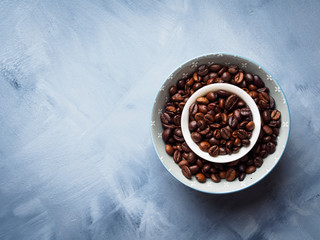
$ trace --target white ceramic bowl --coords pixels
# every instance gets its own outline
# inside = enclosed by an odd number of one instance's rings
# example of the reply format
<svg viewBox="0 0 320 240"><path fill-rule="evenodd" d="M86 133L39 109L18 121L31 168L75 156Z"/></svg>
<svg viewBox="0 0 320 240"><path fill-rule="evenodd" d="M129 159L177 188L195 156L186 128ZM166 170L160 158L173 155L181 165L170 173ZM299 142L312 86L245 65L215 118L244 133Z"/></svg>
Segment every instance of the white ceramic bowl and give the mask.
<svg viewBox="0 0 320 240"><path fill-rule="evenodd" d="M212 54L195 58L183 64L174 71L162 85L155 99L152 111L151 122L151 131L153 144L160 160L168 171L173 176L182 183L189 187L202 192L218 194L229 193L245 189L260 181L262 179L274 168L280 159L285 149L289 137L290 123L290 119L289 110L285 96L279 85L273 77L263 68L258 64L251 60L235 55L218 53L220 54ZM264 159L263 165L259 168L254 173L247 175L243 182L237 180L230 182L223 180L219 183L214 183L209 179L204 183L199 183L193 176L191 180L186 178L182 175L180 167L174 162L172 157L167 154L165 150L165 144L161 137L163 130L160 118L160 115L163 111L165 103L169 98L169 87L176 84L179 79L185 78L193 72L194 72L196 68L202 64L212 64L215 63L219 63L224 65L235 64L245 71L248 72L259 75L270 90L269 94L275 99L276 107L281 113L281 119L282 125L280 129L276 150L275 152Z"/></svg>
<svg viewBox="0 0 320 240"><path fill-rule="evenodd" d="M257 106L253 99L243 90L235 85L224 83L215 83L201 88L194 93L189 99L186 104L183 110L181 117L181 128L184 138L186 142L193 152L204 159L212 162L221 163L225 163L234 161L242 157L248 153L252 148L258 139L261 127L261 120L259 111ZM248 106L252 113L253 120L255 124L255 128L252 132L252 136L250 139L250 145L246 147L241 147L238 153L234 153L230 155L219 155L215 157L210 156L208 152L202 151L196 143L192 140L189 128L189 109L191 105L195 102L197 98L205 95L210 92L215 92L219 90L224 90L234 94L241 98Z"/></svg>

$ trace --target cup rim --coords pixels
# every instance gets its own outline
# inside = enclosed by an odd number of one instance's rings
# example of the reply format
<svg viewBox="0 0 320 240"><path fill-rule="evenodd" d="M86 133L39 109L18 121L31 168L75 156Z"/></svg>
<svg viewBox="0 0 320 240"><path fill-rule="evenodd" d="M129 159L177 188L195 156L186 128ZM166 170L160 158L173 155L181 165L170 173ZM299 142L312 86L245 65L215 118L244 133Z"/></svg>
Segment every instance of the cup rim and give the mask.
<svg viewBox="0 0 320 240"><path fill-rule="evenodd" d="M242 89L234 85L226 83L214 83L203 87L193 93L186 103L183 109L181 117L181 128L183 136L187 144L193 152L202 158L211 162L220 163L226 163L234 161L239 159L247 154L253 147L257 141L260 133L261 127L261 120L260 113L256 104L252 98ZM252 136L250 139L250 145L246 147L244 146L241 147L238 153L233 153L230 155L219 155L215 157L210 156L207 152L202 151L196 143L192 140L191 135L189 128L189 109L191 105L195 102L198 97L204 96L208 93L213 91L215 92L219 90L224 90L234 94L241 98L249 107L252 113L253 121L255 123L255 127L252 132Z"/></svg>

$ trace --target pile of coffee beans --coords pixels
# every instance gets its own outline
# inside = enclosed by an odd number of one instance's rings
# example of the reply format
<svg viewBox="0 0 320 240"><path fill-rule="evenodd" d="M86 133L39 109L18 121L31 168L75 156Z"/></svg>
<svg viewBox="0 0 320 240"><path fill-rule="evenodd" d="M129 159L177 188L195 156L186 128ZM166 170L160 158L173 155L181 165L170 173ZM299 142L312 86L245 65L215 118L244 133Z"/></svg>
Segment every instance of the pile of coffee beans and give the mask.
<svg viewBox="0 0 320 240"><path fill-rule="evenodd" d="M192 104L189 109L189 129L191 133L191 137L194 142L198 144L199 148L203 151L208 152L210 156L215 157L228 154L237 153L242 146L248 146L250 143L250 139L254 128L254 124L251 111L244 101L236 95L223 90L220 90L216 92L209 92L206 96L198 97L195 103Z"/></svg>
<svg viewBox="0 0 320 240"><path fill-rule="evenodd" d="M270 154L274 153L277 145L277 138L281 124L281 113L275 107L275 100L269 94L269 90L259 76L243 70L236 65L224 66L221 64L214 64L210 65L200 65L197 70L185 78L178 80L176 84L170 87L169 92L170 100L165 103L164 111L160 116L164 130L162 134L163 141L166 143L165 148L166 151L180 167L183 175L190 180L194 176L201 183L206 182L209 178L214 182L220 182L222 178L228 181L233 181L238 178L239 181L243 181L247 175L252 173L263 164L265 158ZM181 129L181 114L186 102L193 93L202 87L214 83L229 83L238 86L248 93L256 103L261 115L261 129L259 137L254 147L242 158L230 163L213 163L205 160L197 156L187 145L183 137Z"/></svg>

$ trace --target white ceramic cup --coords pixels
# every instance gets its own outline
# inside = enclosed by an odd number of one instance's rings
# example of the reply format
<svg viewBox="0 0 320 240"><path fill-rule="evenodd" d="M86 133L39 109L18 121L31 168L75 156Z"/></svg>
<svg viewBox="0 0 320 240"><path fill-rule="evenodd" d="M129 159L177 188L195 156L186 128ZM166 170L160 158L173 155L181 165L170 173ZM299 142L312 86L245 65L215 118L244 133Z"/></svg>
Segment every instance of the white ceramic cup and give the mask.
<svg viewBox="0 0 320 240"><path fill-rule="evenodd" d="M186 103L183 110L181 118L181 129L185 140L188 145L192 151L202 158L209 161L219 163L225 163L234 161L241 158L249 152L255 144L259 136L260 131L261 127L261 120L259 111L255 102L245 91L238 87L230 84L224 83L215 83L201 88L192 95ZM250 139L250 145L246 147L242 146L238 152L230 155L219 155L215 157L210 156L207 152L202 151L196 143L192 140L191 135L189 128L189 109L191 105L195 102L198 97L205 96L210 92L215 92L219 90L224 90L234 94L241 98L248 106L250 108L255 126L254 130L252 132L252 136Z"/></svg>

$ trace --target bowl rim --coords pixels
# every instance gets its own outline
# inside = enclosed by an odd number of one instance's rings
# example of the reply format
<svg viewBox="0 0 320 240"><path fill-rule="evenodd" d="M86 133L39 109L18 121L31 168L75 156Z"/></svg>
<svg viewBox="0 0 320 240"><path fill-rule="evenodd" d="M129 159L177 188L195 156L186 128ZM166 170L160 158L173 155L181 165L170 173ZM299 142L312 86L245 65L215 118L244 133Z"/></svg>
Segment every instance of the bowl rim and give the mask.
<svg viewBox="0 0 320 240"><path fill-rule="evenodd" d="M197 191L209 194L222 195L226 194L230 194L242 191L258 183L266 177L274 168L278 163L282 157L286 149L289 140L291 129L291 117L289 105L285 94L282 88L274 76L261 65L255 61L247 57L243 57L242 55L223 52L214 53L203 55L189 59L179 66L173 70L169 76L165 80L161 85L160 89L165 86L168 81L170 80L170 76L177 71L182 68L186 65L201 58L217 57L222 55L230 57L238 57L253 63L259 67L265 72L272 77L273 81L276 83L284 98L288 114L288 132L286 141L283 149L279 157L275 163L270 170L261 177L261 178L254 182L241 188L235 190L222 192L218 192L208 191L196 188L190 185L188 185L183 182L173 174L172 174L162 160L160 161L165 168L170 174L172 176L179 182L183 185ZM159 160L161 157L158 152L154 141L153 136L152 123L149 128L153 146ZM156 94L153 100L153 103L150 115L151 122L153 121L152 116L155 109L155 103L157 98L159 94L159 90L157 90Z"/></svg>
<svg viewBox="0 0 320 240"><path fill-rule="evenodd" d="M193 152L202 158L208 161L216 163L229 163L235 161L239 159L248 153L253 147L257 141L260 133L261 125L261 120L260 113L256 104L250 96L243 90L237 86L227 83L215 83L203 87L198 90L189 98L184 107L181 116L181 128L184 138L186 142ZM199 147L191 138L191 137L188 125L189 123L189 108L192 104L196 102L196 98L201 96L205 96L208 92L217 91L220 90L224 90L236 95L242 99L248 106L252 113L254 124L255 122L255 127L252 133L252 137L250 139L251 142L249 146L245 147L241 147L239 153L233 153L230 155L219 155L215 157L210 156L207 152L202 151Z"/></svg>

